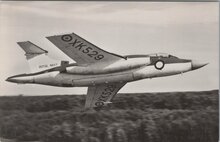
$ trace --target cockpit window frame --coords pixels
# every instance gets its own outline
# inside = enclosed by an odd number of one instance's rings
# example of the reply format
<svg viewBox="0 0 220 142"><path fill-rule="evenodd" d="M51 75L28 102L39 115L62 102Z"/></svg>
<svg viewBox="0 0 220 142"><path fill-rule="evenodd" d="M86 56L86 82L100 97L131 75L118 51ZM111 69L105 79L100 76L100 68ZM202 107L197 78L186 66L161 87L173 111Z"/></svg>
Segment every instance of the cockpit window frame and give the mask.
<svg viewBox="0 0 220 142"><path fill-rule="evenodd" d="M123 57L128 58L136 58L149 57L156 57L169 58L173 58L171 57L175 58L179 58L178 57L165 53L153 53L155 54L151 54L143 55L144 54L136 55L127 55Z"/></svg>

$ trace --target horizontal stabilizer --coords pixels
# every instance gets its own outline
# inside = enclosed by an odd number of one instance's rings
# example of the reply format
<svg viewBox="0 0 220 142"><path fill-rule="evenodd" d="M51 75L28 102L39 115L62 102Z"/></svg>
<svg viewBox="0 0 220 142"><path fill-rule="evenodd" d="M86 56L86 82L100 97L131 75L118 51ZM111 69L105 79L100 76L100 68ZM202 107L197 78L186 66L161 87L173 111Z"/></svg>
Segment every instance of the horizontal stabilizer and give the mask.
<svg viewBox="0 0 220 142"><path fill-rule="evenodd" d="M29 41L26 41L22 42L17 42L20 47L25 51L25 55L27 59L27 60L39 55L42 54L48 53L49 52L45 50L36 45Z"/></svg>
<svg viewBox="0 0 220 142"><path fill-rule="evenodd" d="M40 72L41 71L50 69L56 67L60 66L60 61L52 59L45 53L48 53L49 52L41 48L33 43L29 41L24 41L22 42L17 42L20 47L25 51L25 55L29 65L32 73ZM62 71L65 71L66 64L64 64L63 67Z"/></svg>

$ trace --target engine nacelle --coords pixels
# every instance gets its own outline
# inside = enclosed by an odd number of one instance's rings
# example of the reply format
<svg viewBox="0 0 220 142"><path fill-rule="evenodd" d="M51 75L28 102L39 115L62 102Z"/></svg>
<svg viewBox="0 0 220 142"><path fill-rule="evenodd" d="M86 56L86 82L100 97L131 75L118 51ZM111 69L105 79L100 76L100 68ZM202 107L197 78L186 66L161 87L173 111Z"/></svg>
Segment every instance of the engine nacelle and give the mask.
<svg viewBox="0 0 220 142"><path fill-rule="evenodd" d="M66 72L72 74L86 74L84 75L93 74L101 74L112 73L116 72L129 70L139 68L143 66L149 65L150 63L150 58L146 57L142 58L132 58L125 60L120 60L116 62L107 65L105 64L94 64L87 66L83 67L81 66L70 67L66 69Z"/></svg>

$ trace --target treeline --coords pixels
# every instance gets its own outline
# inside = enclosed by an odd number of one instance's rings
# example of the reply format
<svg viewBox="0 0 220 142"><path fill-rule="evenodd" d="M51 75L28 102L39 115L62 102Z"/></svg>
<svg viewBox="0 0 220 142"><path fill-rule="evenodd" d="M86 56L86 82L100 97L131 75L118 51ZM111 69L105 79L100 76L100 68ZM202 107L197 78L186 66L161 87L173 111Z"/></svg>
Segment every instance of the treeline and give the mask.
<svg viewBox="0 0 220 142"><path fill-rule="evenodd" d="M44 142L178 142L218 142L218 90L213 91L195 92L154 93L132 94L119 94L115 97L114 102L110 107L100 111L90 110L83 110L85 99L85 95L68 95L46 96L26 96L0 97L0 137L12 139L16 139L19 141L29 141L38 140Z"/></svg>

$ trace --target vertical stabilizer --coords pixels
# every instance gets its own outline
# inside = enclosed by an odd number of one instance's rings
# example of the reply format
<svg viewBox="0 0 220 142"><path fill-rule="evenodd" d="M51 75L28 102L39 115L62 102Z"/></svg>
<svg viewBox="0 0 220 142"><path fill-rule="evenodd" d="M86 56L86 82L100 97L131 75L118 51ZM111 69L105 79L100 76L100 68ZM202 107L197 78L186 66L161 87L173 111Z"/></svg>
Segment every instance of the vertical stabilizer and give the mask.
<svg viewBox="0 0 220 142"><path fill-rule="evenodd" d="M31 72L37 72L48 69L55 67L60 65L60 61L54 60L47 56L48 51L45 50L36 45L29 41L25 41L21 42L17 42L20 47L25 51L25 55L31 69Z"/></svg>

